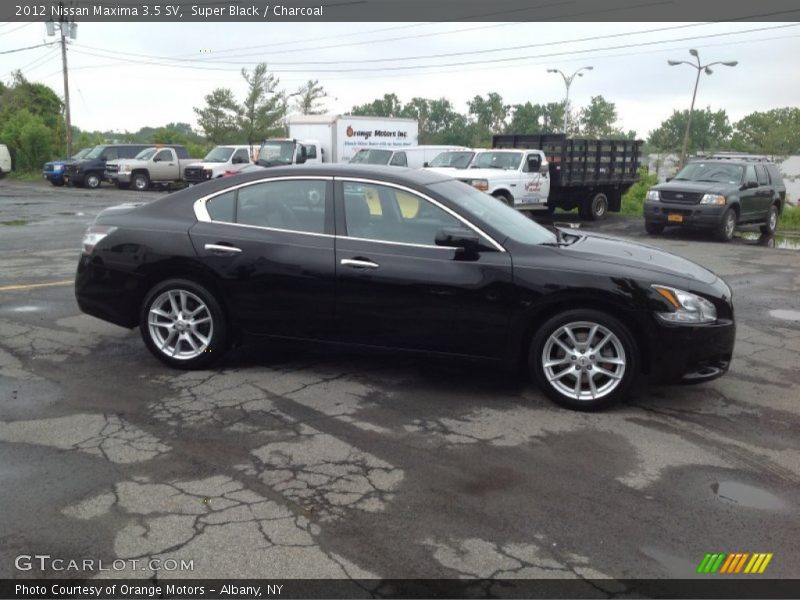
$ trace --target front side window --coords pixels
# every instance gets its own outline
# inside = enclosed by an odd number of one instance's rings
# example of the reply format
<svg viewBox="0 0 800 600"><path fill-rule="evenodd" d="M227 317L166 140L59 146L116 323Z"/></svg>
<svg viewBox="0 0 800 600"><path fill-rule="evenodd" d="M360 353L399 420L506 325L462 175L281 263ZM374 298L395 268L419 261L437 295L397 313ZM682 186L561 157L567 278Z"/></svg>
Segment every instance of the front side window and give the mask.
<svg viewBox="0 0 800 600"><path fill-rule="evenodd" d="M754 165L748 165L746 169L745 182L749 184L752 183L757 184L758 182Z"/></svg>
<svg viewBox="0 0 800 600"><path fill-rule="evenodd" d="M248 163L250 162L249 155L246 149L238 149L234 154L233 158L233 162L239 162L239 164Z"/></svg>
<svg viewBox="0 0 800 600"><path fill-rule="evenodd" d="M170 150L162 150L156 155L154 160L159 161L165 161L163 162L169 161L172 159L172 155Z"/></svg>
<svg viewBox="0 0 800 600"><path fill-rule="evenodd" d="M317 158L317 154L316 147L315 145L305 145L306 153L306 158L309 159L315 159Z"/></svg>
<svg viewBox="0 0 800 600"><path fill-rule="evenodd" d="M424 198L406 191L387 186L376 184L343 182L345 216L347 236L380 241L435 246L435 239L438 232L446 228L457 228L467 230L466 226L459 220Z"/></svg>
<svg viewBox="0 0 800 600"><path fill-rule="evenodd" d="M241 188L237 191L236 212L236 223L311 233L324 233L327 182L322 180L292 180L265 182Z"/></svg>
<svg viewBox="0 0 800 600"><path fill-rule="evenodd" d="M767 171L765 167L761 165L757 165L756 168L757 178L759 185L764 186L769 185L769 177Z"/></svg>

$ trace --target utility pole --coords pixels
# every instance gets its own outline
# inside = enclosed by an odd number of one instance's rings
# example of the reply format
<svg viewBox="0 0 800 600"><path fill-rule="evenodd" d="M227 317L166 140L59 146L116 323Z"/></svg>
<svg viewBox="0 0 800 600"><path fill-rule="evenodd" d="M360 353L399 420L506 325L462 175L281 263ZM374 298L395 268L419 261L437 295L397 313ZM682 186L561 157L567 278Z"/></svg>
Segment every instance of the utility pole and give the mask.
<svg viewBox="0 0 800 600"><path fill-rule="evenodd" d="M572 75L568 76L562 71L558 69L548 69L547 73L557 73L561 75L565 83L566 89L566 93L564 105L564 109L563 130L565 135L567 135L567 130L569 110L569 94L571 85L575 77L578 76L582 77L583 75L582 71L589 70L593 70L593 66L585 66L572 73Z"/></svg>
<svg viewBox="0 0 800 600"><path fill-rule="evenodd" d="M67 35L71 39L76 39L77 35L77 24L73 21L68 21L63 15L63 1L59 3L60 12L60 16L58 22L48 21L46 24L48 37L55 35L55 27L58 26L61 42L62 65L64 88L65 115L66 135L66 157L72 157L72 142L71 119L69 88L67 56Z"/></svg>

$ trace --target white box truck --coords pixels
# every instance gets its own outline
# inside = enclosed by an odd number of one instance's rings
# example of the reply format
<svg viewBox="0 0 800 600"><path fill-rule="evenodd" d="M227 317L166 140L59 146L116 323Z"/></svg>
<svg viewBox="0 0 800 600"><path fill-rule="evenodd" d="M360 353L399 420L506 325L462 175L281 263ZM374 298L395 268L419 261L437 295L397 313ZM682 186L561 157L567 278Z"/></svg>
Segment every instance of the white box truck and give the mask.
<svg viewBox="0 0 800 600"><path fill-rule="evenodd" d="M299 141L308 140L318 141L322 156L322 162L342 163L348 162L358 150L368 148L388 148L418 146L418 122L413 119L401 118L336 115L295 115L288 118L289 137Z"/></svg>

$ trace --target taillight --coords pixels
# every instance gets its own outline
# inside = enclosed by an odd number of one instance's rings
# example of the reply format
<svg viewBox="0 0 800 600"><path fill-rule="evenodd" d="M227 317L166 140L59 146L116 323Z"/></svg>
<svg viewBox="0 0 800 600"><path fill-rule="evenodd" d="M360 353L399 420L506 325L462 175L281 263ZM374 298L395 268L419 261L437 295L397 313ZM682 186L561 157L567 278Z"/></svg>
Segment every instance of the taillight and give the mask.
<svg viewBox="0 0 800 600"><path fill-rule="evenodd" d="M97 244L108 235L114 232L117 228L113 226L101 225L93 225L88 227L84 235L82 243L82 253L86 255L91 254Z"/></svg>

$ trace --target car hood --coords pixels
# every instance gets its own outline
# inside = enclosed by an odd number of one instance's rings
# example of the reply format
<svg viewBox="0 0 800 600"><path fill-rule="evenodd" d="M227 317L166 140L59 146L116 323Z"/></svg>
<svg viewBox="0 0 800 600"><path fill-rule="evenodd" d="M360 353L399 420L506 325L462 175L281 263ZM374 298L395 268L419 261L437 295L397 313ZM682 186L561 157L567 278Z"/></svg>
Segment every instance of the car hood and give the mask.
<svg viewBox="0 0 800 600"><path fill-rule="evenodd" d="M443 175L448 176L455 178L461 175L467 171L467 169L459 169L452 167L425 167L424 170L430 172Z"/></svg>
<svg viewBox="0 0 800 600"><path fill-rule="evenodd" d="M230 168L234 166L230 163L224 162L208 162L199 161L186 164L185 167L199 168L211 170L217 168Z"/></svg>
<svg viewBox="0 0 800 600"><path fill-rule="evenodd" d="M576 234L575 230L564 230L565 237L576 236L578 239L572 243L553 249L563 258L573 258L576 262L574 268L596 272L615 272L615 269L638 270L644 277L646 272L657 284L659 277L668 277L684 281L691 287L692 280L706 285L714 283L718 278L716 274L693 262L657 248L642 244L619 239L599 234L582 232ZM518 261L515 256L515 265L526 266L527 260Z"/></svg>
<svg viewBox="0 0 800 600"><path fill-rule="evenodd" d="M515 170L498 169L488 168L468 168L466 169L452 169L456 172L459 179L494 179L504 177L510 177L519 173Z"/></svg>
<svg viewBox="0 0 800 600"><path fill-rule="evenodd" d="M674 181L658 184L651 189L662 191L678 191L700 193L723 194L730 192L731 188L735 188L736 186L729 184L718 182Z"/></svg>

